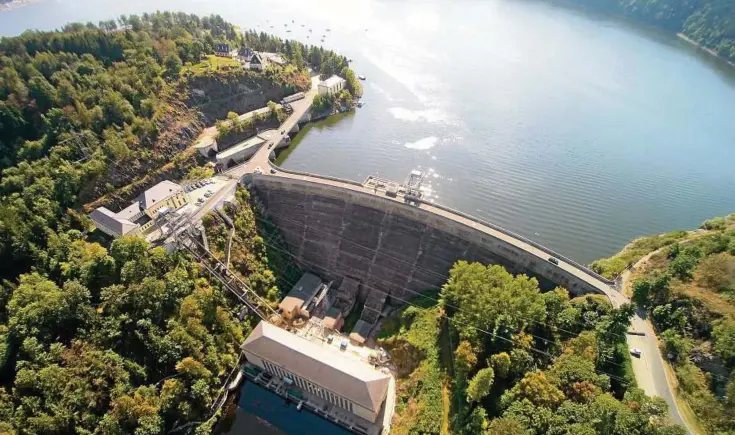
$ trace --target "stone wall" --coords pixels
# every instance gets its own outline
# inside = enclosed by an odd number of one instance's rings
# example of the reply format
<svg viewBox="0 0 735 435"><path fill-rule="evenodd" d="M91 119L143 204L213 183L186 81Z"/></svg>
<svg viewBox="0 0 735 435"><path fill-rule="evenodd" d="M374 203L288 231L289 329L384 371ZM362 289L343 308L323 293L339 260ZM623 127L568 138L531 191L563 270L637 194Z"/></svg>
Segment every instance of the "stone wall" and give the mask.
<svg viewBox="0 0 735 435"><path fill-rule="evenodd" d="M262 203L268 215L277 226L293 253L310 268L327 280L334 280L337 286L345 276L361 282L360 299L374 310L382 310L382 303L400 304L418 292L444 284L449 270L456 260L478 261L487 264L500 264L513 274L523 273L538 278L542 288L549 289L559 284L569 289L572 294L597 293L601 292L573 275L511 244L476 229L436 214L379 196L306 181L279 177L255 176L251 183L251 188ZM380 292L386 292L390 295L386 300Z"/></svg>

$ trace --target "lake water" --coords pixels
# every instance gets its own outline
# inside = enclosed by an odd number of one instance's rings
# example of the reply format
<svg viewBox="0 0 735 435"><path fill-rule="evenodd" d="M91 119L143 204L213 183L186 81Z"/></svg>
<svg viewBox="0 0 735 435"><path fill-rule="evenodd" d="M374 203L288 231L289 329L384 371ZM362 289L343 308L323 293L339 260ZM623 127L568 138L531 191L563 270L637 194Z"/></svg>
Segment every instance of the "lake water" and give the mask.
<svg viewBox="0 0 735 435"><path fill-rule="evenodd" d="M718 61L705 56L674 37L598 16L531 0L438 0L416 1L374 0L252 0L247 2L215 0L49 0L0 14L0 33L12 36L28 28L52 29L72 20L94 22L123 14L166 9L200 13L218 13L234 23L313 43L326 34L323 45L351 57L356 72L366 75L364 107L343 118L318 123L303 130L283 163L284 167L360 180L372 173L402 181L411 168L427 170L434 200L516 231L583 263L614 253L635 236L695 226L708 217L735 211L735 75Z"/></svg>

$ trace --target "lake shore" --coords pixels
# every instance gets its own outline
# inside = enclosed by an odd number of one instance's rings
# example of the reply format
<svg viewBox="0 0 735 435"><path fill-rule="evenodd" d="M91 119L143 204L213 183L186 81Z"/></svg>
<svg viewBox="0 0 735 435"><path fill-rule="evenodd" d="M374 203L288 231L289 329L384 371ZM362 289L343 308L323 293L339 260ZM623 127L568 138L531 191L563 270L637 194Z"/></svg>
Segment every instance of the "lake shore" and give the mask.
<svg viewBox="0 0 735 435"><path fill-rule="evenodd" d="M15 9L41 1L42 0L12 0L8 3L4 3L0 4L0 13L11 10Z"/></svg>
<svg viewBox="0 0 735 435"><path fill-rule="evenodd" d="M700 49L717 58L730 65L730 66L735 68L735 63L728 60L720 56L717 52L712 49L706 47L695 41L682 33L675 34L681 39Z"/></svg>

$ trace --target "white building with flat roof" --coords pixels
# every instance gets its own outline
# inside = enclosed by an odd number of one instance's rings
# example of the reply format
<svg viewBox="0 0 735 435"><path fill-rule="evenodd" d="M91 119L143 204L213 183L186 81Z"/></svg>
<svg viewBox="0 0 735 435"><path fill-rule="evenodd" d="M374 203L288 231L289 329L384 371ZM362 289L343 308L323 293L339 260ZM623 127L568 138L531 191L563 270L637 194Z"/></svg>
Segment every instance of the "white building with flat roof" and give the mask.
<svg viewBox="0 0 735 435"><path fill-rule="evenodd" d="M329 78L323 81L318 84L318 95L333 95L338 93L345 88L346 80L336 75L334 75Z"/></svg>
<svg viewBox="0 0 735 435"><path fill-rule="evenodd" d="M320 345L262 320L244 342L241 348L248 362L319 398L371 423L382 425L382 421L379 421L391 383L391 376L378 370L368 363L350 358L331 346Z"/></svg>
<svg viewBox="0 0 735 435"><path fill-rule="evenodd" d="M217 163L228 167L246 160L253 156L267 140L257 135L248 139L222 151L216 154L215 158Z"/></svg>

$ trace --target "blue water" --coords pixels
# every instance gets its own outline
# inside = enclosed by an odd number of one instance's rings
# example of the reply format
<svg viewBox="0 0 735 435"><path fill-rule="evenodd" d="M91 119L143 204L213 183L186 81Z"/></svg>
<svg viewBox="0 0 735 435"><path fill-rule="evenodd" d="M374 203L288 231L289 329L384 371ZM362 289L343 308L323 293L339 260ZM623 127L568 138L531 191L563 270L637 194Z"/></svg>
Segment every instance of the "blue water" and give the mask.
<svg viewBox="0 0 735 435"><path fill-rule="evenodd" d="M295 404L288 403L282 398L256 384L249 382L245 382L242 387L240 400L238 404L241 412L237 416L235 423L228 433L232 435L266 435L282 433L290 435L350 435L350 432L304 409L297 411ZM254 418L253 416L261 417L277 429L276 431Z"/></svg>
<svg viewBox="0 0 735 435"><path fill-rule="evenodd" d="M353 69L367 76L363 108L337 122L328 121L304 130L283 162L284 167L363 181L370 173L401 181L416 166L428 171L433 200L513 230L578 261L586 263L615 252L636 236L694 227L707 218L735 211L735 80L733 69L672 36L615 20L533 0L351 0L348 5L342 0L44 0L38 3L0 14L0 35L14 35L28 28L53 29L73 20L95 22L125 14L168 9L204 14L217 13L235 24L315 44L325 34L324 45L353 59Z"/></svg>

